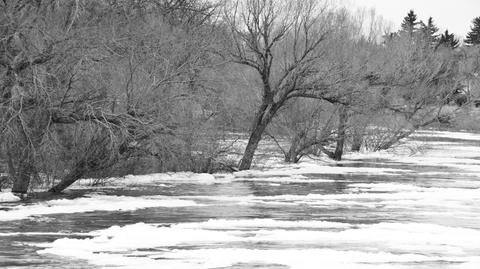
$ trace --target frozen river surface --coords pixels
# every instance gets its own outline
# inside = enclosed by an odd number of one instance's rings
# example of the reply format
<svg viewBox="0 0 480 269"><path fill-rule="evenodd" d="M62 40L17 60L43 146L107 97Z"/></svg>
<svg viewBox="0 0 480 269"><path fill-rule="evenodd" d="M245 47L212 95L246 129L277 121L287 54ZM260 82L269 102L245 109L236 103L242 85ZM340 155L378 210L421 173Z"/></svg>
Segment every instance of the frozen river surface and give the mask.
<svg viewBox="0 0 480 269"><path fill-rule="evenodd" d="M298 165L271 164L260 170L237 173L233 175L205 175L179 174L130 177L114 182L113 187L89 189L79 188L53 200L22 203L0 203L0 268L158 268L191 269L290 268L295 269L342 268L416 268L480 268L480 135L461 133L437 132L419 132L405 148L414 148L415 155L384 153L349 155L342 163L306 161Z"/></svg>

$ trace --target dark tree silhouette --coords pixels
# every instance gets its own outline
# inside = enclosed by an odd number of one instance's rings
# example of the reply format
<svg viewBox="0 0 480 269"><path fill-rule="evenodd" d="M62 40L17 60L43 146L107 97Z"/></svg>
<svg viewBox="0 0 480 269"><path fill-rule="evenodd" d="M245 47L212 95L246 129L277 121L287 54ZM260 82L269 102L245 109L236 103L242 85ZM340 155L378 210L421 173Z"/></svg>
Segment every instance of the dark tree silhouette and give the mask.
<svg viewBox="0 0 480 269"><path fill-rule="evenodd" d="M451 34L450 34L447 29L440 37L437 47L445 47L449 48L454 49L458 48L459 44L459 40L456 38L455 37L453 33Z"/></svg>
<svg viewBox="0 0 480 269"><path fill-rule="evenodd" d="M463 41L468 45L476 45L480 44L480 17L476 17L472 22L473 26L471 27L471 31L468 33L466 39Z"/></svg>
<svg viewBox="0 0 480 269"><path fill-rule="evenodd" d="M406 17L405 16L401 25L401 32L404 32L410 35L411 36L418 30L417 27L417 26L421 23L417 21L417 16L413 10L410 10Z"/></svg>

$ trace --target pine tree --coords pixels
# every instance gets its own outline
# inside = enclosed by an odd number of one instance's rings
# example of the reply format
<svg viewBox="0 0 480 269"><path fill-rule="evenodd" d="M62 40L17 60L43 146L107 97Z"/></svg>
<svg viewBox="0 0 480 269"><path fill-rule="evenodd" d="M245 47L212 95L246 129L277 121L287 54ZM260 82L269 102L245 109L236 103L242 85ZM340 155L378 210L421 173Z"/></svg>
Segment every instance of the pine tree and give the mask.
<svg viewBox="0 0 480 269"><path fill-rule="evenodd" d="M416 28L419 23L418 21L417 23L417 16L413 10L410 10L406 17L404 17L404 19L401 25L402 30L400 31L408 33L411 36L413 36L414 32L416 32L417 28Z"/></svg>
<svg viewBox="0 0 480 269"><path fill-rule="evenodd" d="M459 44L459 40L456 38L455 37L453 33L451 34L450 35L447 29L444 34L442 34L438 42L437 48L441 46L449 48L454 49L458 48Z"/></svg>
<svg viewBox="0 0 480 269"><path fill-rule="evenodd" d="M432 18L431 16L428 20L427 24L421 21L420 24L421 25L420 29L424 39L425 39L428 45L432 48L434 48L437 44L439 39L439 35L437 33L439 29L434 23Z"/></svg>
<svg viewBox="0 0 480 269"><path fill-rule="evenodd" d="M471 28L471 31L467 34L467 38L463 41L467 44L470 45L475 45L480 44L480 17L477 17L472 21L473 25Z"/></svg>

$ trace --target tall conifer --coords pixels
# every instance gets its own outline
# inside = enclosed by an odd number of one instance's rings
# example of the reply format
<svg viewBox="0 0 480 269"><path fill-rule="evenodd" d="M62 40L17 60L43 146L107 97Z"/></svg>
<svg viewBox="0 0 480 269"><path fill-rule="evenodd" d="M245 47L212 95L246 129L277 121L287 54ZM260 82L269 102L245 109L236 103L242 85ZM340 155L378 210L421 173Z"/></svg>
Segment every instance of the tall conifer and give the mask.
<svg viewBox="0 0 480 269"><path fill-rule="evenodd" d="M476 45L480 44L480 17L477 17L472 21L473 25L471 28L471 30L467 35L466 39L464 41L466 44L471 45Z"/></svg>

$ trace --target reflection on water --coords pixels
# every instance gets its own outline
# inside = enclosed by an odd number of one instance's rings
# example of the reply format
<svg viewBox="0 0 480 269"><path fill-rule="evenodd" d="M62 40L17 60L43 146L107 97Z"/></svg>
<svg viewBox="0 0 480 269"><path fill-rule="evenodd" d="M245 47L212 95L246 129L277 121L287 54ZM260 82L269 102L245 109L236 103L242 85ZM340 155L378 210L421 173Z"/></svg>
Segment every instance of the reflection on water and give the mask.
<svg viewBox="0 0 480 269"><path fill-rule="evenodd" d="M58 207L58 214L38 215L0 222L0 268L98 268L117 261L129 268L196 268L314 268L319 256L327 268L434 268L480 268L480 220L480 178L475 174L458 174L459 167L395 161L379 158L369 158L343 163L342 167L390 168L406 171L390 175L370 173L305 173L302 180L284 182L263 177L261 181L251 177L208 184L164 182L160 184L140 185L128 189L114 188L72 190L68 195L55 199L73 199L94 193L100 197L128 196L133 203L150 196L147 205L130 211L120 207L104 211L78 210L69 214L69 208L86 206L79 203L53 203L37 200L30 201L26 206ZM0 220L19 210L17 204L0 204ZM167 198L196 202L191 205L169 207L161 206ZM78 247L83 244L86 252L81 255ZM127 249L118 246L128 239ZM471 146L476 141L466 141L465 145ZM130 261L140 267L128 267ZM451 143L453 139L441 138ZM471 155L470 160L480 157ZM111 230L114 225L121 226Z"/></svg>

